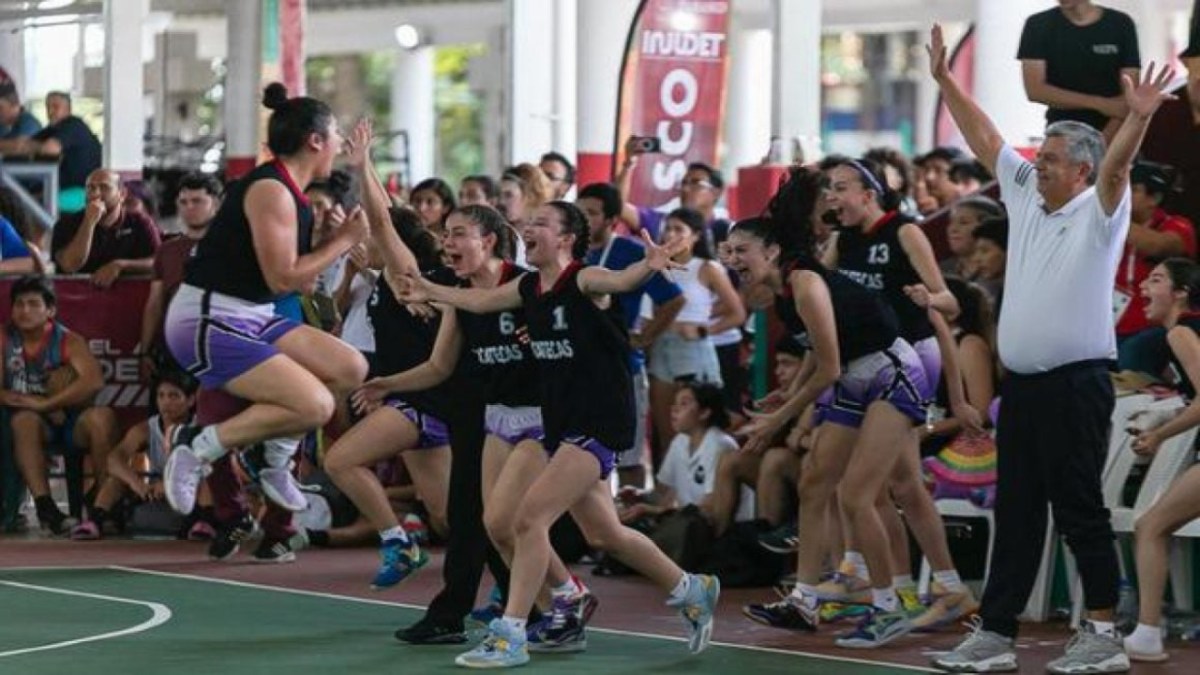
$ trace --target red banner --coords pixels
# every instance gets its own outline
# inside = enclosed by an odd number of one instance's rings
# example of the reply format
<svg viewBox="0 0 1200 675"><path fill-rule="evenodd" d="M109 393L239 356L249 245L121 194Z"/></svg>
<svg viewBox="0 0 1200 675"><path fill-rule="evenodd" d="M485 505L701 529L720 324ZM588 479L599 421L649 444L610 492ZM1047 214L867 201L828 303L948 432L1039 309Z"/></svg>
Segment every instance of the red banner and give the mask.
<svg viewBox="0 0 1200 675"><path fill-rule="evenodd" d="M644 155L632 172L629 201L642 206L659 207L674 199L689 162L703 162L717 167L725 102L728 46L727 31L731 2L727 0L644 0L634 18L622 71L614 161L620 164L624 159L624 141L631 135L656 137L662 151Z"/></svg>
<svg viewBox="0 0 1200 675"><path fill-rule="evenodd" d="M975 53L976 42L973 24L951 52L948 64L951 74L968 95L973 94ZM934 125L934 147L951 146L967 150L967 144L939 93Z"/></svg>
<svg viewBox="0 0 1200 675"><path fill-rule="evenodd" d="M105 385L96 398L95 404L113 406L123 430L146 418L149 408L149 385L140 381L136 351L138 345L142 314L149 288L149 279L121 279L108 290L96 289L86 277L55 277L53 283L57 298L57 320L86 340L91 351L98 359L104 375ZM0 279L0 315L6 324L10 316L10 290L13 278Z"/></svg>

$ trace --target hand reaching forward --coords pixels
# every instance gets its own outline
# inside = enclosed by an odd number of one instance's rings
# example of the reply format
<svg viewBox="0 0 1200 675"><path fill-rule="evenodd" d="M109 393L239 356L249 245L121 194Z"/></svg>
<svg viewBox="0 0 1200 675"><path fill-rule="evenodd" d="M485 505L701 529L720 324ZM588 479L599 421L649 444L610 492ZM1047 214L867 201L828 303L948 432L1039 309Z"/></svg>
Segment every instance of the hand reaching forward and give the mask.
<svg viewBox="0 0 1200 675"><path fill-rule="evenodd" d="M1122 87L1125 103L1130 113L1144 117L1150 117L1165 100L1175 100L1175 96L1165 92L1166 87L1170 84L1174 76L1174 69L1169 65L1165 65L1155 74L1155 65L1153 61L1147 68L1142 76L1141 82L1136 82L1127 75L1122 75Z"/></svg>
<svg viewBox="0 0 1200 675"><path fill-rule="evenodd" d="M930 43L926 45L926 50L930 60L930 73L936 81L951 77L948 65L947 49L945 44L942 27L935 23L930 33Z"/></svg>

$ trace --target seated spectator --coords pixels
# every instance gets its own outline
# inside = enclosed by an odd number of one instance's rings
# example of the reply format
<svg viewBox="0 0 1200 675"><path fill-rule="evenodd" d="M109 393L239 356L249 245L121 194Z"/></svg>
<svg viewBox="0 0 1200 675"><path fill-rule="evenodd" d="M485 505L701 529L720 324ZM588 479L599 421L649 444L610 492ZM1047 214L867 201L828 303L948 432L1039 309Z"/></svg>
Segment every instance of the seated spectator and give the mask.
<svg viewBox="0 0 1200 675"><path fill-rule="evenodd" d="M979 161L972 158L968 158L957 161L952 165L950 175L951 181L959 186L962 195L971 195L980 191L985 183L992 181L993 177Z"/></svg>
<svg viewBox="0 0 1200 675"><path fill-rule="evenodd" d="M87 201L86 182L90 174L101 167L102 155L100 141L83 120L72 114L70 95L64 92L49 92L45 102L49 125L29 139L21 142L20 151L24 153L58 158L59 210L65 213L74 213L83 209Z"/></svg>
<svg viewBox="0 0 1200 675"><path fill-rule="evenodd" d="M92 400L103 385L103 375L99 363L89 350L86 340L56 320L56 296L47 279L30 275L15 282L10 291L11 319L2 336L3 389L0 393L0 403L8 408L16 463L34 499L38 518L44 530L55 535L65 535L73 524L58 508L50 494L47 476L46 450L52 445L62 448L69 446L88 450L97 483L102 482L106 474L107 456L116 441L117 425L113 409L102 406L92 406Z"/></svg>
<svg viewBox="0 0 1200 675"><path fill-rule="evenodd" d="M560 200L564 199L574 185L576 170L570 161L563 155L554 151L545 153L540 159L539 167L545 175L551 186L553 199Z"/></svg>
<svg viewBox="0 0 1200 675"><path fill-rule="evenodd" d="M930 216L939 211L940 207L938 200L931 194L925 176L925 157L921 156L914 159L914 167L912 195L918 214L922 217Z"/></svg>
<svg viewBox="0 0 1200 675"><path fill-rule="evenodd" d="M30 138L43 129L40 121L25 109L21 102L14 84L9 82L0 86L0 154L20 154L20 145L16 139Z"/></svg>
<svg viewBox="0 0 1200 675"><path fill-rule="evenodd" d="M419 216L422 224L436 236L441 237L445 232L445 222L448 216L457 206L454 192L448 184L440 178L426 178L411 189L410 204Z"/></svg>
<svg viewBox="0 0 1200 675"><path fill-rule="evenodd" d="M1008 229L1008 221L1006 217L985 219L973 232L976 276L975 280L988 294L998 317L1001 307L1006 266Z"/></svg>
<svg viewBox="0 0 1200 675"><path fill-rule="evenodd" d="M980 223L989 218L1000 217L1004 215L1003 207L995 201L982 195L972 195L954 203L950 213L950 220L947 229L947 243L952 256L941 261L940 267L943 275L954 275L970 281L975 279L977 275L974 256L974 240L973 233Z"/></svg>
<svg viewBox="0 0 1200 675"><path fill-rule="evenodd" d="M460 183L458 202L460 206L477 205L497 206L499 197L499 190L497 184L490 176L480 174L466 176Z"/></svg>
<svg viewBox="0 0 1200 675"><path fill-rule="evenodd" d="M222 187L215 177L199 173L190 173L180 180L176 202L179 218L184 227L183 235L164 242L155 254L149 290L143 310L140 337L140 371L145 381L164 368L177 367L163 339L163 325L166 308L182 283L185 264L197 242L206 234L208 227L219 206Z"/></svg>
<svg viewBox="0 0 1200 675"><path fill-rule="evenodd" d="M905 214L915 218L920 216L913 194L913 177L914 167L903 154L893 148L879 147L868 150L864 157L881 165L884 169L887 187L899 195L901 200L900 211Z"/></svg>
<svg viewBox="0 0 1200 675"><path fill-rule="evenodd" d="M725 432L729 422L721 390L713 385L688 383L678 389L671 410L671 424L676 433L656 478L655 488L647 500L636 503L621 511L620 516L623 523L631 523L647 516L659 516L687 505L706 506L712 490L718 463L724 455L738 451L737 442ZM742 491L737 513L738 520L753 518L753 495L748 491Z"/></svg>
<svg viewBox="0 0 1200 675"><path fill-rule="evenodd" d="M63 215L55 225L52 241L52 258L61 274L90 274L95 285L107 289L122 275L150 274L153 269L154 256L160 245L161 239L157 227L146 215L129 212L124 205L126 191L118 175L110 170L101 169L93 172L87 180L88 207L83 212Z"/></svg>
<svg viewBox="0 0 1200 675"><path fill-rule="evenodd" d="M940 146L932 150L921 158L920 163L926 187L931 197L936 200L939 208L945 208L970 192L962 185L954 181L952 170L956 164L969 158L959 149L949 146Z"/></svg>
<svg viewBox="0 0 1200 675"><path fill-rule="evenodd" d="M720 244L726 240L730 226L729 221L716 216L716 208L725 185L721 171L704 163L691 163L687 168L678 186L679 206L699 212L706 224L705 239L710 251L718 251ZM643 151L632 137L626 144L626 159L617 175L615 182L625 203L620 216L633 233L644 229L651 238L658 242L668 213L647 206L635 205L629 202L631 172Z"/></svg>
<svg viewBox="0 0 1200 675"><path fill-rule="evenodd" d="M1130 370L1158 375L1162 373L1168 364L1170 355L1164 328L1151 326L1144 313L1144 299L1140 291L1142 283L1157 263L1167 258L1180 256L1194 258L1197 252L1194 224L1186 219L1169 213L1160 207L1172 184L1170 173L1165 166L1141 162L1134 165L1130 173L1131 191L1131 222L1121 263L1117 269L1113 298L1118 346L1118 365L1121 370Z"/></svg>
<svg viewBox="0 0 1200 675"><path fill-rule="evenodd" d="M71 531L71 539L92 540L119 529L114 510L126 496L132 495L142 502L164 502L162 476L170 446L168 440L171 430L178 425L190 423L194 414L197 382L180 370L169 370L162 373L152 387L157 413L131 427L107 458L108 476L99 486L94 502L88 507L88 517ZM197 519L185 534L191 539L211 539L215 532L212 523L212 499L206 484L202 482L198 499Z"/></svg>

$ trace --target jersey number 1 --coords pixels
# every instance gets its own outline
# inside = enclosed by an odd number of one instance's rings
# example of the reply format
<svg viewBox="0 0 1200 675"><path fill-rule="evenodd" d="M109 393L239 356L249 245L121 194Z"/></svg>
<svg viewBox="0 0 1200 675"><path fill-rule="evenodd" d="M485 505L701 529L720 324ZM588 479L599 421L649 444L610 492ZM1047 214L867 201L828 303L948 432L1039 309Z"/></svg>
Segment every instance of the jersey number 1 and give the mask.
<svg viewBox="0 0 1200 675"><path fill-rule="evenodd" d="M558 306L553 309L554 321L552 329L558 331L562 331L567 330L568 326L565 317L565 306Z"/></svg>

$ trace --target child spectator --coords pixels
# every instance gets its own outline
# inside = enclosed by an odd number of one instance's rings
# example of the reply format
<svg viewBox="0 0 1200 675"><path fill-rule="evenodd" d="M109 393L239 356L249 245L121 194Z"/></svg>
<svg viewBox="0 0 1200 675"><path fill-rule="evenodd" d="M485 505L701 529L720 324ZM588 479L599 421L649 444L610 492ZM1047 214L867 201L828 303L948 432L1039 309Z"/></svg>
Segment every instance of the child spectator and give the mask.
<svg viewBox="0 0 1200 675"><path fill-rule="evenodd" d="M1008 219L1003 217L984 220L972 233L974 240L974 262L976 273L975 281L987 291L994 307L996 316L999 316L1001 306L1006 268L1008 229Z"/></svg>
<svg viewBox="0 0 1200 675"><path fill-rule="evenodd" d="M943 275L954 275L970 281L977 277L974 255L975 248L973 234L976 228L986 219L1004 216L1003 207L995 201L982 195L973 195L956 202L952 207L947 232L947 242L952 256L942 261L940 266Z"/></svg>

